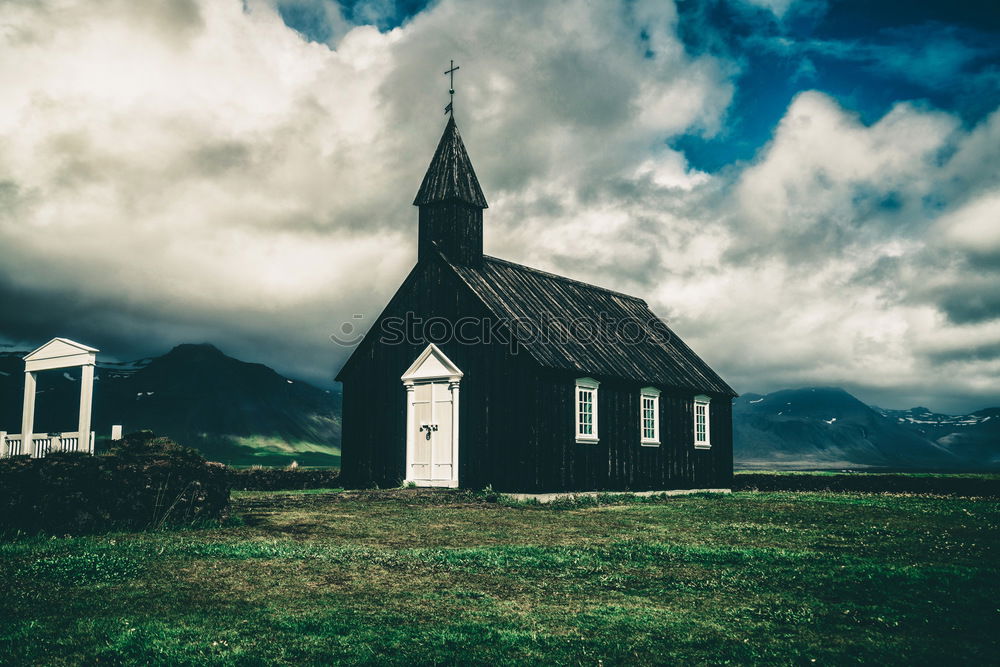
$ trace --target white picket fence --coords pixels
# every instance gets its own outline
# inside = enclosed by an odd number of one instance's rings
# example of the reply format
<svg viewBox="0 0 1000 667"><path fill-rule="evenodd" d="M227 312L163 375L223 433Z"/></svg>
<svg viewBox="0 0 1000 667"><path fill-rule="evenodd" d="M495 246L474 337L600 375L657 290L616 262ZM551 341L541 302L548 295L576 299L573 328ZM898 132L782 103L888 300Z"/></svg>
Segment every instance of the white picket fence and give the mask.
<svg viewBox="0 0 1000 667"><path fill-rule="evenodd" d="M80 432L71 432L40 434L32 434L31 440L32 446L29 451L24 446L25 439L23 434L8 434L0 430L0 456L7 457L28 454L35 458L41 458L52 452L74 452L81 451L93 454L95 435L92 431L81 447Z"/></svg>

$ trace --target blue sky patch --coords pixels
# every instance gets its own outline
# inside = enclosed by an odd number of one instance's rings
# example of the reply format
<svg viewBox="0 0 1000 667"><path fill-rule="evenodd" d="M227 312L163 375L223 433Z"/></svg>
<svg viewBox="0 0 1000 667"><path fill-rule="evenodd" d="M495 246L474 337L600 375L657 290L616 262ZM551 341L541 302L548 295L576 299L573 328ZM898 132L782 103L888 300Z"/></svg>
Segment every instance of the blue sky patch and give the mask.
<svg viewBox="0 0 1000 667"><path fill-rule="evenodd" d="M431 0L282 0L277 7L284 23L312 41L327 43L334 35L326 11L326 5L338 7L343 18L352 25L374 25L382 31L391 30L423 10L430 4Z"/></svg>
<svg viewBox="0 0 1000 667"><path fill-rule="evenodd" d="M749 160L766 144L794 95L803 90L820 90L859 114L864 123L874 123L900 101L917 101L957 115L967 127L977 123L1000 103L1000 11L984 2L845 2L829 4L799 0L780 19L769 10L733 0L707 2L684 0L678 3L680 37L691 55L709 54L737 64L739 71L734 80L736 90L723 131L710 138L692 134L673 138L669 145L684 152L693 167L712 173L736 161Z"/></svg>

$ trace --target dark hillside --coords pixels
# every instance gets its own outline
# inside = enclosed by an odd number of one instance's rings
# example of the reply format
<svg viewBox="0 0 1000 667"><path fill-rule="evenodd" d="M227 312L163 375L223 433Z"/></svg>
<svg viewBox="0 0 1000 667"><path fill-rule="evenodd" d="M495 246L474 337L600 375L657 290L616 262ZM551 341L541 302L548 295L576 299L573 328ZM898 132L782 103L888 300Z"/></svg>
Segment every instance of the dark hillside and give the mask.
<svg viewBox="0 0 1000 667"><path fill-rule="evenodd" d="M779 391L766 395L747 394L737 399L734 406L735 456L738 467L757 468L864 467L954 469L966 464L945 447L910 430L865 404L844 390L835 388L805 388Z"/></svg>
<svg viewBox="0 0 1000 667"><path fill-rule="evenodd" d="M339 465L340 394L284 377L268 367L231 358L210 344L183 344L160 357L129 363L99 363L95 388L94 429L98 436L109 436L112 424L122 424L126 432L147 429L201 450L208 458L229 463L283 465L295 460L304 465ZM78 407L79 373L52 371L40 374L35 430L74 430ZM0 427L13 432L19 432L23 385L23 353L0 355Z"/></svg>

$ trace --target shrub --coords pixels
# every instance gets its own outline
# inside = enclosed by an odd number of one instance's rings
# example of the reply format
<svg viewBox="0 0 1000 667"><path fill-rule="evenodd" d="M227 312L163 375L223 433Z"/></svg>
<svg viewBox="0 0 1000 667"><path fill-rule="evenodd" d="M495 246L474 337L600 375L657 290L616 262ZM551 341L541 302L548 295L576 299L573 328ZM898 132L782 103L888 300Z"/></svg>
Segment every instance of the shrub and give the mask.
<svg viewBox="0 0 1000 667"><path fill-rule="evenodd" d="M265 468L257 466L246 469L228 469L231 486L234 490L255 490L259 491L280 490L292 490L326 488L335 488L341 485L339 470L334 469L324 470L304 470L300 468Z"/></svg>
<svg viewBox="0 0 1000 667"><path fill-rule="evenodd" d="M0 532L75 534L110 529L143 529L222 518L228 508L229 496L228 477L224 466L207 462L197 452L147 432L127 435L124 440L114 442L108 454L95 456L79 453L53 453L42 459L17 457L0 461Z"/></svg>
<svg viewBox="0 0 1000 667"><path fill-rule="evenodd" d="M107 455L134 462L157 460L168 460L183 465L204 465L207 461L197 450L180 445L165 437L158 437L150 431L140 431L125 435L122 440L112 441L111 445L107 452Z"/></svg>

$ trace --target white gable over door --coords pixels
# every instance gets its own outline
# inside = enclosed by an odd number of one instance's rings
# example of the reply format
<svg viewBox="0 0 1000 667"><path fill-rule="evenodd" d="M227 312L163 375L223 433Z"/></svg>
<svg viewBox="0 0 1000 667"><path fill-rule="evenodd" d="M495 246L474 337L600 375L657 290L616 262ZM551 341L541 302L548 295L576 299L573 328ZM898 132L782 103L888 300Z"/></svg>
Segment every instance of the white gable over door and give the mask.
<svg viewBox="0 0 1000 667"><path fill-rule="evenodd" d="M36 349L24 357L26 368L29 372L85 365L95 363L97 349L63 338L55 338L44 345Z"/></svg>
<svg viewBox="0 0 1000 667"><path fill-rule="evenodd" d="M462 371L432 342L418 357L401 377L404 382L411 382L434 379L448 380L454 382L459 381L463 376Z"/></svg>

